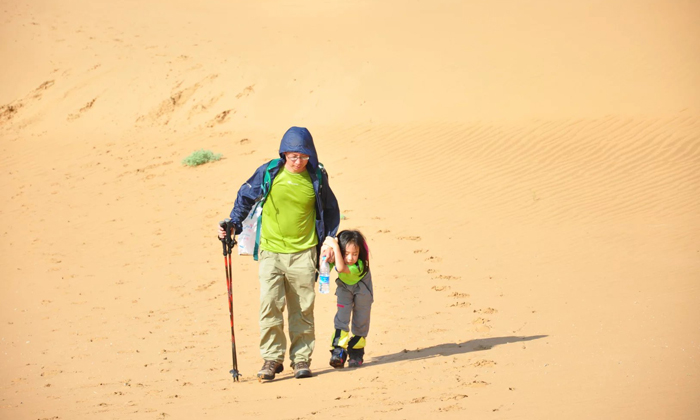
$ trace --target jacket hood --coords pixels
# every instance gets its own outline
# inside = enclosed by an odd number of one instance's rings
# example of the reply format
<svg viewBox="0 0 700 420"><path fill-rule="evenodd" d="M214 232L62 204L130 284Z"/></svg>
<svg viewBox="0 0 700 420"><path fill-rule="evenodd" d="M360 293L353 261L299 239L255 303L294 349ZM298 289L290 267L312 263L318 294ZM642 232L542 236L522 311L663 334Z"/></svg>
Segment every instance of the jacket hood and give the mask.
<svg viewBox="0 0 700 420"><path fill-rule="evenodd" d="M312 136L308 130L308 129L301 127L292 127L287 130L282 139L279 150L279 154L282 159L286 159L284 153L293 152L304 154L309 156L309 164L311 164L314 169L318 167L318 159Z"/></svg>

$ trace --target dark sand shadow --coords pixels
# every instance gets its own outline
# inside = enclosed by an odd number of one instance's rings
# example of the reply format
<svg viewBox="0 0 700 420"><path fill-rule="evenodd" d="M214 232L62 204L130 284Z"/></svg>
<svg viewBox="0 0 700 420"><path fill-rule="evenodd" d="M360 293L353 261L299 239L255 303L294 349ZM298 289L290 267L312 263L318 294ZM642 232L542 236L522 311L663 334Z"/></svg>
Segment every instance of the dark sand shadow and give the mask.
<svg viewBox="0 0 700 420"><path fill-rule="evenodd" d="M487 350L499 345L529 341L548 337L548 335L537 335L522 337L512 336L477 339L471 340L461 343L449 343L411 350L406 349L399 352L370 358L366 360L361 369L375 366L387 363L391 363L412 360L418 360L440 356L447 356ZM312 368L314 377L331 373L352 372L358 368L351 368L335 369L328 366L326 361L322 360L325 366L321 365L316 369ZM285 371L273 381L277 382L291 379L295 379L292 373L288 373L288 369L285 365ZM316 356L315 361L320 357ZM330 358L330 352L327 357Z"/></svg>
<svg viewBox="0 0 700 420"><path fill-rule="evenodd" d="M547 337L547 335L536 335L525 337L509 336L470 340L462 343L450 343L412 350L404 350L400 352L374 357L365 363L366 366L410 360L417 360L440 356L448 356L472 352L488 350L499 345L535 340Z"/></svg>

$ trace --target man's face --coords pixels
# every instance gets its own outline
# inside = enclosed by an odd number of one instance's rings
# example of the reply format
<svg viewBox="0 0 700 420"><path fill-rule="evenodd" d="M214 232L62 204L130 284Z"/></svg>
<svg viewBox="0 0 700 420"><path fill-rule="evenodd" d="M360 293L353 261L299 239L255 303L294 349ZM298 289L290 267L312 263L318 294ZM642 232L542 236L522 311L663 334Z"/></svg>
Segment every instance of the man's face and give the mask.
<svg viewBox="0 0 700 420"><path fill-rule="evenodd" d="M284 154L286 159L285 167L287 170L295 174L298 174L304 172L310 156L295 152L288 152Z"/></svg>

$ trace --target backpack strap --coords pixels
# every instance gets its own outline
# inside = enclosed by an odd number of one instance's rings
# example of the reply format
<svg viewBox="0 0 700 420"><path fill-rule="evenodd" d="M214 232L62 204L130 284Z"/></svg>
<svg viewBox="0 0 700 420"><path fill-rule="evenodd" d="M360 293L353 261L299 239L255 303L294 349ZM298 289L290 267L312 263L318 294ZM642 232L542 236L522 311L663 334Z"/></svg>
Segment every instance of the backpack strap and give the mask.
<svg viewBox="0 0 700 420"><path fill-rule="evenodd" d="M270 191L271 187L271 175L270 173L272 169L278 167L281 160L282 159L278 158L270 161L265 171L264 176L263 182L261 186L262 190L262 196L260 200L256 203L254 209L258 206L263 206ZM262 215L261 213L257 220L256 237L253 255L255 261L258 261L259 248L261 229Z"/></svg>
<svg viewBox="0 0 700 420"><path fill-rule="evenodd" d="M319 197L323 196L322 195L323 179L323 174L326 173L325 167L324 167L322 163L319 162L317 167L316 170L316 176L318 180L319 184Z"/></svg>
<svg viewBox="0 0 700 420"><path fill-rule="evenodd" d="M270 173L272 169L278 167L281 160L282 159L278 158L270 161L268 165L264 174L264 177L262 185L262 197L260 201L264 203L271 188L271 177Z"/></svg>

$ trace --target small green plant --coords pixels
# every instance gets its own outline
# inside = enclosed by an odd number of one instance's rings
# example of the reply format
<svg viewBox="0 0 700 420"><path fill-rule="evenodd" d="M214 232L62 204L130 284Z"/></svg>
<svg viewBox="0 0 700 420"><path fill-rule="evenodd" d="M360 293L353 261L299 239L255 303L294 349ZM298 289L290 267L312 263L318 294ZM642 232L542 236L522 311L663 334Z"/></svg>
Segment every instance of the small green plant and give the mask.
<svg viewBox="0 0 700 420"><path fill-rule="evenodd" d="M194 152L186 158L182 160L182 165L192 166L196 166L204 164L211 161L217 161L221 159L222 155L220 154L215 154L209 150L200 149Z"/></svg>

